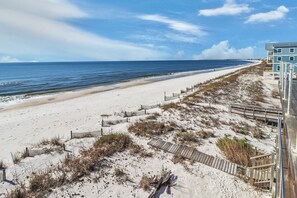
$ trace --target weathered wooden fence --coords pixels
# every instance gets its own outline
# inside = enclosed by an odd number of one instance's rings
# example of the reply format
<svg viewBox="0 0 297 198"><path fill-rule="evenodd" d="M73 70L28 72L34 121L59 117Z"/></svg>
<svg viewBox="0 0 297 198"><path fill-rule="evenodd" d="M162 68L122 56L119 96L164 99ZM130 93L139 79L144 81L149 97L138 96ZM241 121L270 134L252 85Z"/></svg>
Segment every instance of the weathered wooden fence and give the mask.
<svg viewBox="0 0 297 198"><path fill-rule="evenodd" d="M141 105L140 110L147 110L151 109L158 108L162 105L160 104L157 104L153 105Z"/></svg>
<svg viewBox="0 0 297 198"><path fill-rule="evenodd" d="M6 169L0 169L0 182L7 180L6 179Z"/></svg>
<svg viewBox="0 0 297 198"><path fill-rule="evenodd" d="M116 125L122 123L129 122L129 119L127 118L123 119L109 120L103 120L102 118L102 127L109 127L113 125Z"/></svg>
<svg viewBox="0 0 297 198"><path fill-rule="evenodd" d="M139 116L146 115L147 114L146 110L142 110L140 111L133 111L129 112L125 111L124 113L124 117L130 117Z"/></svg>
<svg viewBox="0 0 297 198"><path fill-rule="evenodd" d="M180 97L181 94L179 93L172 93L172 96L175 97Z"/></svg>
<svg viewBox="0 0 297 198"><path fill-rule="evenodd" d="M65 146L63 143L63 148L61 147L62 148L57 147L53 148L30 148L26 147L25 154L26 157L34 157L38 155L47 154L48 154L55 151L62 151L62 149L65 150Z"/></svg>

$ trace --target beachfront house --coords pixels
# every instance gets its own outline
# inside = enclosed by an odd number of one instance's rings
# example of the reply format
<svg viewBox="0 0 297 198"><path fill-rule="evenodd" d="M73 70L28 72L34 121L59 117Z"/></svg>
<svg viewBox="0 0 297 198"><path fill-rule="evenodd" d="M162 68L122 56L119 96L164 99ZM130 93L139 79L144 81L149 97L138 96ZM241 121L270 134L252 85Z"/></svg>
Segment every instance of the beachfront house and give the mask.
<svg viewBox="0 0 297 198"><path fill-rule="evenodd" d="M283 42L281 43L267 43L265 46L265 48L267 52L267 63L272 65L272 72L278 73L280 69L280 63L281 61L286 62L297 63L297 42ZM294 71L297 72L297 67L295 67Z"/></svg>

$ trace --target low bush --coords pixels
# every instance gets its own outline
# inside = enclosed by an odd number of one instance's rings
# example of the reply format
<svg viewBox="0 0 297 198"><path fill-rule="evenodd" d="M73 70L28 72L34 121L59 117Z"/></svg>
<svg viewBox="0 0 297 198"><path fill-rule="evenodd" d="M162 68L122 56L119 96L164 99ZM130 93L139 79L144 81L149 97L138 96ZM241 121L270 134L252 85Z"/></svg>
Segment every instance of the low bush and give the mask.
<svg viewBox="0 0 297 198"><path fill-rule="evenodd" d="M198 136L203 139L207 139L211 137L215 137L213 132L209 131L208 132L203 130L202 130L198 132Z"/></svg>
<svg viewBox="0 0 297 198"><path fill-rule="evenodd" d="M196 133L192 132L178 132L177 134L176 132L175 138L179 140L179 141L183 143L188 142L192 142L197 143L198 141L198 137Z"/></svg>
<svg viewBox="0 0 297 198"><path fill-rule="evenodd" d="M251 165L250 162L250 157L252 157L256 155L256 151L246 140L242 139L235 138L231 139L227 137L223 137L225 138L219 138L216 143L216 144L222 152L223 152L227 159L234 163L241 164L239 165L247 166Z"/></svg>
<svg viewBox="0 0 297 198"><path fill-rule="evenodd" d="M131 133L133 133L138 136L150 137L154 135L160 135L165 134L174 130L176 127L175 123L165 123L154 121L140 121L136 122L129 127L128 130Z"/></svg>
<svg viewBox="0 0 297 198"><path fill-rule="evenodd" d="M153 182L153 178L146 175L143 175L139 183L140 188L141 188L145 191L150 191L151 189L151 183Z"/></svg>

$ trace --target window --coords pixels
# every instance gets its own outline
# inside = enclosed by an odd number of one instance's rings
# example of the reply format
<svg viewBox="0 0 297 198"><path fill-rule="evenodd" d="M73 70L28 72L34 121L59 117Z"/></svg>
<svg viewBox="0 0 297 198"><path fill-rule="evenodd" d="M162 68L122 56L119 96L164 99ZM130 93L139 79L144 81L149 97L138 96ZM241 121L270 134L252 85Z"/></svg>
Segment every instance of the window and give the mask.
<svg viewBox="0 0 297 198"><path fill-rule="evenodd" d="M289 57L290 62L291 61L294 61L294 57Z"/></svg>
<svg viewBox="0 0 297 198"><path fill-rule="evenodd" d="M277 54L278 53L281 53L283 51L281 50L283 49L280 48L276 49Z"/></svg>
<svg viewBox="0 0 297 198"><path fill-rule="evenodd" d="M295 51L295 49L293 48L291 48L289 49L290 53L294 53Z"/></svg>
<svg viewBox="0 0 297 198"><path fill-rule="evenodd" d="M278 58L277 56L277 60L280 61L282 60L282 57L279 56Z"/></svg>

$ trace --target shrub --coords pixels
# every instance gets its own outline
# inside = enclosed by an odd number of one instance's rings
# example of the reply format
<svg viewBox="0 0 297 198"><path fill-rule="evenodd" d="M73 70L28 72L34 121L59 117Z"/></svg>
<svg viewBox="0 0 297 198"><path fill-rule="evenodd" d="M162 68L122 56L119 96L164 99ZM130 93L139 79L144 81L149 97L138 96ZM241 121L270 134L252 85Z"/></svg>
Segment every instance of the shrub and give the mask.
<svg viewBox="0 0 297 198"><path fill-rule="evenodd" d="M21 185L5 195L5 198L30 198L30 196L24 185L25 184L21 184Z"/></svg>
<svg viewBox="0 0 297 198"><path fill-rule="evenodd" d="M207 139L211 137L215 137L213 132L209 131L207 132L203 130L202 130L198 132L198 136L203 139Z"/></svg>
<svg viewBox="0 0 297 198"><path fill-rule="evenodd" d="M254 138L263 139L265 138L265 135L262 130L258 127L253 127L251 131L252 134Z"/></svg>
<svg viewBox="0 0 297 198"><path fill-rule="evenodd" d="M15 154L11 153L13 163L16 164L18 164L21 160L21 156L17 153L13 153Z"/></svg>
<svg viewBox="0 0 297 198"><path fill-rule="evenodd" d="M51 145L56 146L62 147L63 145L62 141L61 143L61 138L59 137L55 137L50 140Z"/></svg>
<svg viewBox="0 0 297 198"><path fill-rule="evenodd" d="M137 154L141 156L139 157L152 157L153 155L153 153L149 152L142 147L136 144L132 144L130 145L131 153L133 154Z"/></svg>
<svg viewBox="0 0 297 198"><path fill-rule="evenodd" d="M151 189L151 183L153 182L153 178L146 175L143 175L140 181L139 185L142 189L146 191L150 191Z"/></svg>
<svg viewBox="0 0 297 198"><path fill-rule="evenodd" d="M179 154L174 154L172 160L172 161L174 164L179 163L184 164L184 161L187 159L185 158Z"/></svg>
<svg viewBox="0 0 297 198"><path fill-rule="evenodd" d="M176 137L179 141L183 143L186 142L196 142L194 143L198 142L198 138L196 134L197 133L191 132L178 132L177 134L176 132Z"/></svg>
<svg viewBox="0 0 297 198"><path fill-rule="evenodd" d="M219 138L216 144L222 152L223 152L227 159L234 163L236 163L245 166L249 166L250 164L250 157L256 155L256 151L257 150L253 149L252 145L247 142L246 140L242 139L235 138L231 139L227 137L223 137L225 138Z"/></svg>
<svg viewBox="0 0 297 198"><path fill-rule="evenodd" d="M135 122L133 125L129 126L128 131L138 136L142 136L149 137L153 135L161 135L169 132L174 130L176 126L175 123L163 123L155 121L137 121L139 122Z"/></svg>
<svg viewBox="0 0 297 198"><path fill-rule="evenodd" d="M106 153L106 157L107 156L114 154L116 152L120 152L129 147L129 146L132 142L131 138L127 135L123 134L110 134L101 137L94 143L94 147L97 148L101 147L102 148L106 147L110 147L110 150Z"/></svg>
<svg viewBox="0 0 297 198"><path fill-rule="evenodd" d="M145 119L150 120L157 120L158 117L161 116L159 113L152 113L154 114L150 115Z"/></svg>
<svg viewBox="0 0 297 198"><path fill-rule="evenodd" d="M166 104L165 104L161 106L161 108L162 110L167 111L171 109L175 109L178 108L178 104L176 103L172 103L174 102Z"/></svg>

